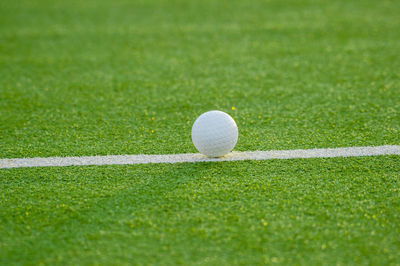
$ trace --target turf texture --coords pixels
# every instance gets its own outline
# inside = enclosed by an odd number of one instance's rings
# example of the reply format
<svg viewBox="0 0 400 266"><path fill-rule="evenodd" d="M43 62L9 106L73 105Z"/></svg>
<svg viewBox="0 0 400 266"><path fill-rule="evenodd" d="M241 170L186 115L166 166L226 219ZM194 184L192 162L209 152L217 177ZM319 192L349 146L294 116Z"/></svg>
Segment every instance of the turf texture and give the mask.
<svg viewBox="0 0 400 266"><path fill-rule="evenodd" d="M190 140L190 128L197 116L208 110L218 109L229 113L239 125L238 151L400 144L400 34L400 1L325 1L319 0L277 1L181 1L176 0L126 1L122 0L52 1L0 1L0 158L121 154L160 154L196 152ZM44 168L0 170L0 264L132 264L341 264L400 264L400 185L400 160L397 155L365 158L345 158L162 165Z"/></svg>
<svg viewBox="0 0 400 266"><path fill-rule="evenodd" d="M205 1L102 1L60 1L2 1L0 11L0 45L1 59L0 102L1 158L62 155L159 154L195 152L190 139L190 128L196 117L205 111L216 109L228 112L236 119L240 130L240 139L236 150L254 150L400 144L399 111L400 107L399 78L400 61L399 2L355 1L336 1L329 3L314 1L252 1L248 2L236 1L223 2Z"/></svg>
<svg viewBox="0 0 400 266"><path fill-rule="evenodd" d="M400 181L398 177L398 167L400 160L398 156L386 157L278 160L265 162L235 162L137 166L44 168L3 170L0 199L2 216L0 222L1 250L0 263L6 264L10 262L56 264L123 264L127 263L148 264L244 264L249 265L269 263L292 264L370 264L383 265L399 263L400 207Z"/></svg>

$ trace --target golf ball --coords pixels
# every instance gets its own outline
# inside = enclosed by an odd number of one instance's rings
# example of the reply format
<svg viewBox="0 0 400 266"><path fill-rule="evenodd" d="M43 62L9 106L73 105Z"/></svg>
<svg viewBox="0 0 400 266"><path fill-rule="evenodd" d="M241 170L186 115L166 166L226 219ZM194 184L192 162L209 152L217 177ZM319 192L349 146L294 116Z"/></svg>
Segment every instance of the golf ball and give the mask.
<svg viewBox="0 0 400 266"><path fill-rule="evenodd" d="M221 111L209 111L199 116L194 123L191 132L193 144L200 153L210 157L219 157L229 153L233 149L237 142L238 136L238 128L233 118L226 113Z"/></svg>

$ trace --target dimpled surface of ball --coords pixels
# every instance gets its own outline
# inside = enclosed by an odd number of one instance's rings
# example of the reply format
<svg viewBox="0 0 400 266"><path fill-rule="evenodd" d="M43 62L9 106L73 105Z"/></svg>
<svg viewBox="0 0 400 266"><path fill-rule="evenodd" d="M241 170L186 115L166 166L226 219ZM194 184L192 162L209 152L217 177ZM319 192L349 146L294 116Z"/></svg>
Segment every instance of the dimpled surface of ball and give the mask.
<svg viewBox="0 0 400 266"><path fill-rule="evenodd" d="M237 142L238 136L238 129L236 124L232 117L221 111L209 111L199 116L194 123L192 129L192 140L194 145L199 152L210 157L220 157L227 154L233 149Z"/></svg>

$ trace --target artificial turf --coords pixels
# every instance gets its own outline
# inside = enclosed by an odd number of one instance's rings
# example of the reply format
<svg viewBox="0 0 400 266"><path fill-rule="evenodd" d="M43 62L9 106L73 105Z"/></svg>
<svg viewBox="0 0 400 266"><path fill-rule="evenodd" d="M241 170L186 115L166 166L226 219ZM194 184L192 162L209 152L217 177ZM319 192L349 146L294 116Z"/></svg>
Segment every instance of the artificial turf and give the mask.
<svg viewBox="0 0 400 266"><path fill-rule="evenodd" d="M329 1L315 0L271 1L188 1L174 0L128 1L122 0L52 1L2 0L0 4L0 158L52 156L121 154L161 154L195 152L190 139L190 128L197 116L208 110L219 109L232 115L239 127L238 151L400 144L400 6L400 1L349 0ZM157 263L244 264L259 263L302 264L400 264L399 156L293 160L262 162L235 162L163 165L52 168L0 170L0 264L92 264Z"/></svg>
<svg viewBox="0 0 400 266"><path fill-rule="evenodd" d="M196 117L207 110L218 109L228 112L237 120L241 136L236 150L252 150L400 144L400 95L399 91L400 47L400 2L360 1L249 1L232 1L226 2L204 1L42 1L3 1L0 5L0 91L1 158L64 155L184 153L195 151L190 139L190 128Z"/></svg>
<svg viewBox="0 0 400 266"><path fill-rule="evenodd" d="M385 157L279 160L263 162L240 162L131 166L77 167L64 167L3 170L0 185L1 215L0 222L0 263L65 264L113 264L118 265L127 263L148 264L243 264L250 265L276 262L282 264L356 264L395 265L400 262L400 188L399 171L400 157L396 156Z"/></svg>

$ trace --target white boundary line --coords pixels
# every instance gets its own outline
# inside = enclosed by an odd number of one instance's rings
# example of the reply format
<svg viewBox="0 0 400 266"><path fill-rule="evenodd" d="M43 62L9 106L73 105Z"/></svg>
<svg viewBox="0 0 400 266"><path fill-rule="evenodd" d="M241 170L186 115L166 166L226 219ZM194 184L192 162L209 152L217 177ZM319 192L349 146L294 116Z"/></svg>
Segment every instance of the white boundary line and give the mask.
<svg viewBox="0 0 400 266"><path fill-rule="evenodd" d="M208 162L254 160L286 159L301 158L319 158L342 157L370 156L385 155L400 155L400 145L385 145L387 146L363 147L330 148L324 149L311 149L258 151L236 152L232 152L225 156L220 158L208 158L203 155L190 153L184 154L158 155L118 155L96 156L70 157L51 157L43 158L39 157L33 158L0 159L0 168L40 167L59 166L73 166L96 165L124 165L137 164L160 163Z"/></svg>

